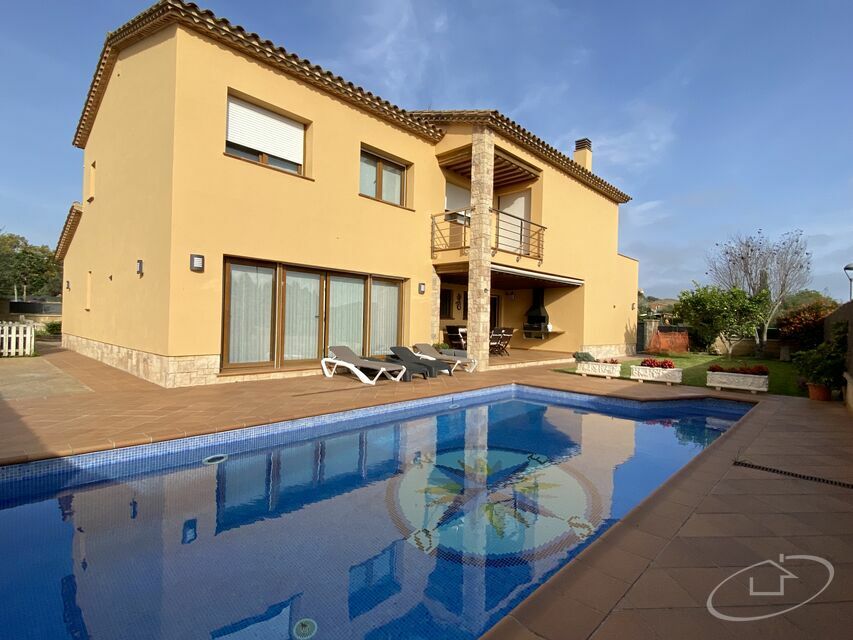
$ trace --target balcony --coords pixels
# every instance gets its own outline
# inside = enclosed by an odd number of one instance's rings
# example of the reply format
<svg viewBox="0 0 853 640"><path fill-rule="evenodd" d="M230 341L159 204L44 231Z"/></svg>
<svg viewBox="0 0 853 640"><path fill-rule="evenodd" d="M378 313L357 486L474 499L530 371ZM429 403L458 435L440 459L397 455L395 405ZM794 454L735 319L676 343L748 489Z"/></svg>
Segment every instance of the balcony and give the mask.
<svg viewBox="0 0 853 640"><path fill-rule="evenodd" d="M516 256L516 260L520 261L522 257L536 260L541 267L543 259L544 237L546 227L504 211L490 209L492 221L491 225L490 240L493 257L498 252L508 253ZM432 215L431 246L432 255L435 259L440 252L456 250L467 254L470 244L470 225L472 209L466 208Z"/></svg>

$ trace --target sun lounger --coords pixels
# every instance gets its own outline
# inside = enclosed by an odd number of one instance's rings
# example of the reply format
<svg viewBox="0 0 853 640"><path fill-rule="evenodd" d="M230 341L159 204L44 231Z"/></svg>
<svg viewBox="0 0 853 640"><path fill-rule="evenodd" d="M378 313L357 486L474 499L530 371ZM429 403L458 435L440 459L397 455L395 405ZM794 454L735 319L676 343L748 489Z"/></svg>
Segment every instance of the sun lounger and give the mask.
<svg viewBox="0 0 853 640"><path fill-rule="evenodd" d="M452 372L458 367L463 367L465 371L471 373L476 369L477 363L476 359L468 358L466 354L461 356L440 352L431 345L426 343L418 343L414 345L414 350L419 357L444 362L452 365Z"/></svg>
<svg viewBox="0 0 853 640"><path fill-rule="evenodd" d="M329 350L329 357L321 359L321 368L325 377L331 378L339 367L349 371L365 384L374 385L380 376L384 376L391 380L396 382L400 381L407 371L405 365L388 362L380 362L367 360L354 353L349 347L341 346L331 346ZM364 371L375 373L374 377L369 377Z"/></svg>
<svg viewBox="0 0 853 640"><path fill-rule="evenodd" d="M400 361L395 357L391 355L388 355L381 358L379 357L368 357L367 360L374 362L396 364L394 365L405 366L406 370L402 378L402 381L411 383L413 376L419 375L426 379L430 376L431 371L427 367L418 364L402 365Z"/></svg>
<svg viewBox="0 0 853 640"><path fill-rule="evenodd" d="M415 365L425 366L432 371L432 377L436 377L439 372L444 372L452 376L452 366L444 362L426 360L419 357L407 347L396 346L391 348L392 353L404 366Z"/></svg>

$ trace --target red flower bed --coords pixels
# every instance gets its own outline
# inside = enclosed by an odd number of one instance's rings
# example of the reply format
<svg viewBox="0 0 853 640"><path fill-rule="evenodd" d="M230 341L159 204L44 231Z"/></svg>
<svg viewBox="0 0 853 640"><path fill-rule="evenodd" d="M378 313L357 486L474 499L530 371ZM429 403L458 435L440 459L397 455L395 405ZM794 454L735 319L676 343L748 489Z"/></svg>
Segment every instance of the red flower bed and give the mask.
<svg viewBox="0 0 853 640"><path fill-rule="evenodd" d="M647 367L667 369L671 369L675 368L674 362L672 360L668 359L659 360L651 358L645 358L640 364L640 366Z"/></svg>
<svg viewBox="0 0 853 640"><path fill-rule="evenodd" d="M718 364L713 364L708 369L709 372L718 372L765 376L769 376L769 371L767 367L762 365L731 367L724 367Z"/></svg>

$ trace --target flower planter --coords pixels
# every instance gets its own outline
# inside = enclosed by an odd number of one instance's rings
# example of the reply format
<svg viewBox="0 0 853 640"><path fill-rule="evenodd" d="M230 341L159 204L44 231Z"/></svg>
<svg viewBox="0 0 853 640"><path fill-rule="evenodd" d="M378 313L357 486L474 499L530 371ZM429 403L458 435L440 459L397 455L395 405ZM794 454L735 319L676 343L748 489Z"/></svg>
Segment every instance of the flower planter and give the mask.
<svg viewBox="0 0 853 640"><path fill-rule="evenodd" d="M683 370L679 368L667 368L651 367L632 365L631 370L630 378L642 382L647 381L666 382L668 386L674 383L680 384L682 380L682 374Z"/></svg>
<svg viewBox="0 0 853 640"><path fill-rule="evenodd" d="M747 390L754 394L760 391L767 392L769 387L769 376L726 372L715 372L709 371L707 374L707 387L714 387L717 391L723 388L732 389Z"/></svg>
<svg viewBox="0 0 853 640"><path fill-rule="evenodd" d="M826 385L811 383L807 383L809 400L826 401L831 400L831 389Z"/></svg>
<svg viewBox="0 0 853 640"><path fill-rule="evenodd" d="M619 377L621 372L621 364L617 363L589 362L582 361L577 364L576 373L586 376L589 375L609 378Z"/></svg>

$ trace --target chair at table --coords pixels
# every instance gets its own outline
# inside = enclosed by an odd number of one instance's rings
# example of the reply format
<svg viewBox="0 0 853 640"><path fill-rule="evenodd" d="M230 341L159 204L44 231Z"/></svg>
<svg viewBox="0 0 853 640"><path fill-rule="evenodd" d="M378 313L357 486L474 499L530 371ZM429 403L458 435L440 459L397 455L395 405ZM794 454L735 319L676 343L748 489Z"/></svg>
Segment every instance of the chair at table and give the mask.
<svg viewBox="0 0 853 640"><path fill-rule="evenodd" d="M467 349L466 331L465 327L448 325L445 329L445 335L448 343L452 349L465 350Z"/></svg>
<svg viewBox="0 0 853 640"><path fill-rule="evenodd" d="M490 332L489 343L489 353L496 355L502 355L509 356L509 344L512 336L515 330L513 328L505 327L496 327Z"/></svg>

